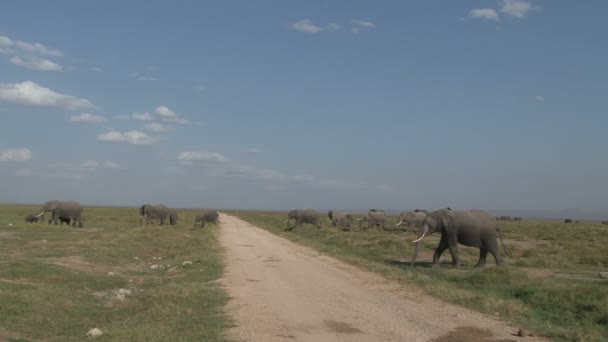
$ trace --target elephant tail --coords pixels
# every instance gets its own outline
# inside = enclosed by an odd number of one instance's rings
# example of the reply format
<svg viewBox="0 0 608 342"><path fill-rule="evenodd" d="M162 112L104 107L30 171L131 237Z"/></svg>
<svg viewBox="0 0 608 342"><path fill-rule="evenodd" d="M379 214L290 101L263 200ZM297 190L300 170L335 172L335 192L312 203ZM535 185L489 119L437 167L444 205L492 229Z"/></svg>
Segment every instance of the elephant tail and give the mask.
<svg viewBox="0 0 608 342"><path fill-rule="evenodd" d="M510 255L507 250L504 244L504 242L502 236L501 229L497 229L501 243L504 253L509 257L510 257Z"/></svg>

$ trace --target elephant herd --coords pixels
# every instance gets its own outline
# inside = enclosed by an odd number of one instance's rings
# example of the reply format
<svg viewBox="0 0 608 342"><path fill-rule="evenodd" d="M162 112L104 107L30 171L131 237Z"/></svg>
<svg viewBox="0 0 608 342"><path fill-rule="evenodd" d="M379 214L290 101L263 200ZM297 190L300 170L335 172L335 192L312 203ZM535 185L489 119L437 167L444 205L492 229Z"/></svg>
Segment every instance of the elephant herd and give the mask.
<svg viewBox="0 0 608 342"><path fill-rule="evenodd" d="M177 210L171 209L164 205L159 205L143 204L139 210L139 223L141 226L143 217L146 216L146 224L150 224L153 220L157 219L162 226L168 218L170 225L176 225L178 222L178 215ZM194 223L194 228L197 228L200 223L200 228L204 228L210 223L219 224L219 212L214 210L204 210L196 215Z"/></svg>
<svg viewBox="0 0 608 342"><path fill-rule="evenodd" d="M26 214L25 222L33 223L38 222L44 222L44 213L51 213L48 223L62 224L65 223L73 226L84 227L84 210L80 203L75 201L66 201L52 200L44 203L39 214ZM177 210L171 209L164 205L158 205L144 204L139 209L139 222L140 226L144 217L146 218L146 224L151 224L154 220L158 220L161 225L168 223L175 226L178 222L178 215ZM210 223L219 224L219 212L212 210L206 210L197 214L194 224L195 229L199 223L201 228L205 227Z"/></svg>
<svg viewBox="0 0 608 342"><path fill-rule="evenodd" d="M438 265L440 257L445 250L449 250L452 257L452 263L454 267L460 266L460 256L458 244L466 246L479 248L480 253L476 267L484 267L488 253L492 255L497 265L504 265L496 238L500 238L503 250L507 254L498 223L495 217L479 210L463 210L459 211L446 208L431 212L420 209L400 213L398 223L392 228L396 230L405 225L408 232L412 232L414 226L419 228L418 239L411 241L417 245L411 261L413 267L420 250L420 243L426 236L436 232L441 233L441 238L433 256L433 266ZM287 215L285 230L289 231L305 223L321 228L321 216L317 211L310 209L304 210L291 210ZM345 230L352 231L352 224L355 220L353 215L342 211L329 210L328 215L332 227L339 227ZM366 229L373 227L385 228L386 214L383 210L375 209L370 209L367 214L358 219L360 230L363 221L367 223Z"/></svg>

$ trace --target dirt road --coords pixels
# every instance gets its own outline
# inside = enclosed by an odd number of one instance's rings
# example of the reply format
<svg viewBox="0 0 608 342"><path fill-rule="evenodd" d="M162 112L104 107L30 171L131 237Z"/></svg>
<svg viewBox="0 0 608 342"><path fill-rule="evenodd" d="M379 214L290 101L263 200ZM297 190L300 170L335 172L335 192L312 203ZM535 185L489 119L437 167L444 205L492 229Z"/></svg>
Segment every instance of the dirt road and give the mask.
<svg viewBox="0 0 608 342"><path fill-rule="evenodd" d="M530 341L539 340L532 337L523 338L514 336L518 329L484 315L439 301L414 288L408 288L279 237L235 217L221 214L221 242L226 252L226 273L223 282L231 298L228 308L237 326L230 331L230 337L240 341L420 341Z"/></svg>

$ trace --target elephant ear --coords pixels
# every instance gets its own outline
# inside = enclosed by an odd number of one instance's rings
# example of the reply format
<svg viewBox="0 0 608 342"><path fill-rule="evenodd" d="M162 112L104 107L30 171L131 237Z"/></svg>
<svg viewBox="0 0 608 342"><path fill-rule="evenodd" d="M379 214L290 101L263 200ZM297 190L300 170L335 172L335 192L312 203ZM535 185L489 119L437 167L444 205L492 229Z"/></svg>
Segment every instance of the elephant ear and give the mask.
<svg viewBox="0 0 608 342"><path fill-rule="evenodd" d="M450 209L452 208L447 208L446 210L442 211L440 218L442 225L444 228L449 226L451 221L454 216L454 212Z"/></svg>

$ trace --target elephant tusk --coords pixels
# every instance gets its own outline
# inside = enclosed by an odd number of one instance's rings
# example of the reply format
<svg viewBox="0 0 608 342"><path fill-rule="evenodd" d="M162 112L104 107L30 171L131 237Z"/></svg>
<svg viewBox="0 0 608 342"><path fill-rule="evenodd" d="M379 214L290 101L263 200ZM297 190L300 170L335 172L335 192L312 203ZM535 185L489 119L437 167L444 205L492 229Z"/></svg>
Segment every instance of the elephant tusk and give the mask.
<svg viewBox="0 0 608 342"><path fill-rule="evenodd" d="M394 226L396 227L400 226L403 222L403 220L401 220Z"/></svg>
<svg viewBox="0 0 608 342"><path fill-rule="evenodd" d="M425 231L422 236L416 240L412 241L412 243L416 243L420 241L425 237L426 233Z"/></svg>
<svg viewBox="0 0 608 342"><path fill-rule="evenodd" d="M39 217L42 216L45 212L44 211L42 212L35 217Z"/></svg>
<svg viewBox="0 0 608 342"><path fill-rule="evenodd" d="M357 219L357 221L363 221L363 219Z"/></svg>

